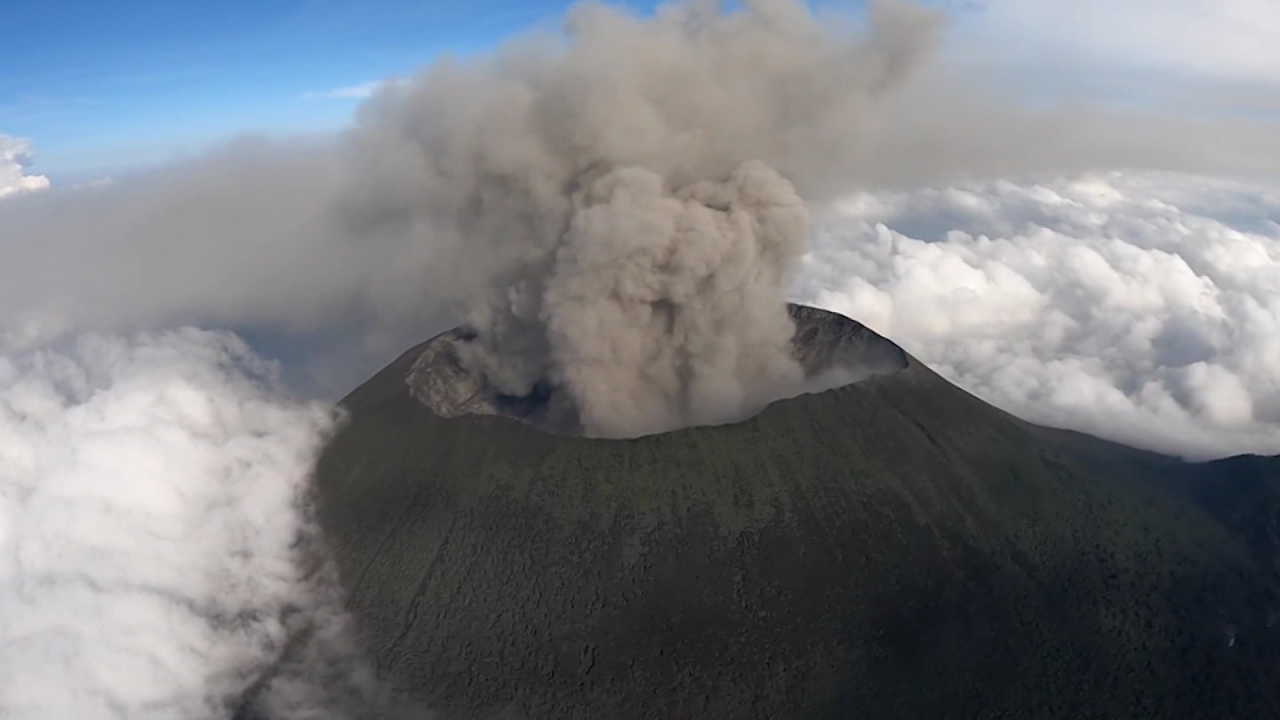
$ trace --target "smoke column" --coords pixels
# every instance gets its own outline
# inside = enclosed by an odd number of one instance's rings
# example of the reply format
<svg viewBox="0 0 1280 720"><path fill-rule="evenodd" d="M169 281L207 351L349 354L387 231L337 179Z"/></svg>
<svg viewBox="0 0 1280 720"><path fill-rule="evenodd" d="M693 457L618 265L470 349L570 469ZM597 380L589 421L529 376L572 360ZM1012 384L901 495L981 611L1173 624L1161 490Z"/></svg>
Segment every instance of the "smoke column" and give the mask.
<svg viewBox="0 0 1280 720"><path fill-rule="evenodd" d="M874 123L876 109L935 42L936 16L904 2L874 2L865 28L853 31L815 17L796 0L757 0L731 13L710 2L663 6L653 18L638 18L600 4L576 7L564 39L530 39L477 63L440 63L367 105L349 139L369 185L345 217L375 219L381 232L422 232L444 257L456 252L443 268L480 266L483 277L451 280L476 283L480 293L458 288L477 340L463 356L499 393L523 397L544 381L570 392L587 435L630 437L692 424L738 419L803 378L790 352L791 324L785 310L785 292L810 228L804 197L821 197L856 162L862 139ZM416 192L399 213L386 211L407 192Z"/></svg>

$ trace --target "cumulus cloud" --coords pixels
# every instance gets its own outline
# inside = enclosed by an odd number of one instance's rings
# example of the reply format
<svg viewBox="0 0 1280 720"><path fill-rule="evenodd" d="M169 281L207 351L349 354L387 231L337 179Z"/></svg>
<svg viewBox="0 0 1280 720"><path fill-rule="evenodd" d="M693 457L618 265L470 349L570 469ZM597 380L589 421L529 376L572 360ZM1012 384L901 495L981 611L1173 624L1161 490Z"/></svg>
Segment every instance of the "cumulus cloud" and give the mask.
<svg viewBox="0 0 1280 720"><path fill-rule="evenodd" d="M83 336L59 350L6 351L0 357L0 648L0 717L24 720L139 718L225 718L269 668L307 661L289 652L300 632L333 605L320 590L332 586L311 542L306 488L314 457L336 420L329 408L286 401L271 389L271 369L230 335L191 330L133 337ZM261 691L279 705L299 691L284 685ZM295 696L287 706L305 704Z"/></svg>
<svg viewBox="0 0 1280 720"><path fill-rule="evenodd" d="M27 174L26 170L32 160L32 156L29 139L23 138L16 138L0 134L0 198L10 195L47 189L50 183L46 176Z"/></svg>
<svg viewBox="0 0 1280 720"><path fill-rule="evenodd" d="M1079 429L1148 448L1197 457L1280 452L1280 188L1161 173L1109 173L1022 183L999 181L905 191L855 194L824 213L797 290L801 298L863 320L968 390L1033 421Z"/></svg>

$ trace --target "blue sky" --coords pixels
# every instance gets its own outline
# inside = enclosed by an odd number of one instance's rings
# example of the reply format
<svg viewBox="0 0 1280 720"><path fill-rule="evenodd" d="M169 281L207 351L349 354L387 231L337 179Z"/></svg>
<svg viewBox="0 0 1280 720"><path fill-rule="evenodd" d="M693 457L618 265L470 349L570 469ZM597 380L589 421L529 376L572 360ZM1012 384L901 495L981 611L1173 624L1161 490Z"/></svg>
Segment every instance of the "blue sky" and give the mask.
<svg viewBox="0 0 1280 720"><path fill-rule="evenodd" d="M358 101L353 98L316 98L315 94L413 70L443 52L468 52L486 47L517 30L558 15L568 3L557 0L471 0L451 3L396 0L371 4L346 0L226 0L214 3L176 2L172 0L49 0L45 2L19 2L6 10L8 36L0 49L0 133L31 138L38 158L34 170L59 181L159 161L239 130L304 131L339 126Z"/></svg>

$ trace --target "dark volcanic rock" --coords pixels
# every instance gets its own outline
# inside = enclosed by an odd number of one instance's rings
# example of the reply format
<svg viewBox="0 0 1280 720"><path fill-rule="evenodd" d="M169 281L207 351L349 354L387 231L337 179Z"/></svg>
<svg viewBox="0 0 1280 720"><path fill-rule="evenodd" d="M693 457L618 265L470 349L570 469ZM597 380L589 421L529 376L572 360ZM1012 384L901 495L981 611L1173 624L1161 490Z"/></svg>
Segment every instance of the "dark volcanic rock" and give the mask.
<svg viewBox="0 0 1280 720"><path fill-rule="evenodd" d="M475 334L457 327L435 337L413 351L416 357L406 378L411 394L440 417L449 418L467 415L498 415L525 421L545 431L568 435L579 435L583 431L576 410L567 394L546 383L539 383L529 395L521 397L502 395L465 368L460 356ZM907 357L900 348L857 323L837 314L813 308L792 304L787 307L796 328L793 340L794 356L804 370L806 381L802 387L779 389L780 397L794 396L807 391L822 390L907 368Z"/></svg>
<svg viewBox="0 0 1280 720"><path fill-rule="evenodd" d="M625 440L602 440L552 434L512 417L547 411L553 392L510 410L496 407L439 360L421 360L440 340L413 349L343 400L352 419L333 441L318 466L319 512L365 642L381 673L397 687L453 716L570 720L999 717L1280 717L1274 684L1280 670L1276 558L1280 460L1192 465L1072 433L1031 426L957 389L881 337L840 316L796 307L798 356L811 368L828 368L838 358L868 370L859 383L776 402L748 421ZM418 399L424 394L455 409L438 414Z"/></svg>

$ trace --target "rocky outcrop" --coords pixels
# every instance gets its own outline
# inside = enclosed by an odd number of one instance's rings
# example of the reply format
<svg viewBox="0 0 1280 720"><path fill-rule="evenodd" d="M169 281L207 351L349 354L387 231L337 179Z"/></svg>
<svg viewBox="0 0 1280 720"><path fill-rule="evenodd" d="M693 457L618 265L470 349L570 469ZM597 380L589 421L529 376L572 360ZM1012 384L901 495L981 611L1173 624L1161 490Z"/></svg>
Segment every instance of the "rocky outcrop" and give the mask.
<svg viewBox="0 0 1280 720"><path fill-rule="evenodd" d="M461 360L463 347L474 339L474 334L463 328L456 328L435 337L416 350L416 357L406 378L412 396L443 418L471 415L499 415L527 422L545 431L569 435L580 434L581 428L571 398L549 382L538 383L529 395L521 397L502 395L492 388L483 377L472 373ZM789 311L796 328L793 338L793 354L804 370L806 383L798 388L779 388L778 399L861 381L871 376L895 372L908 366L906 354L897 346L859 324L838 314L791 303Z"/></svg>

